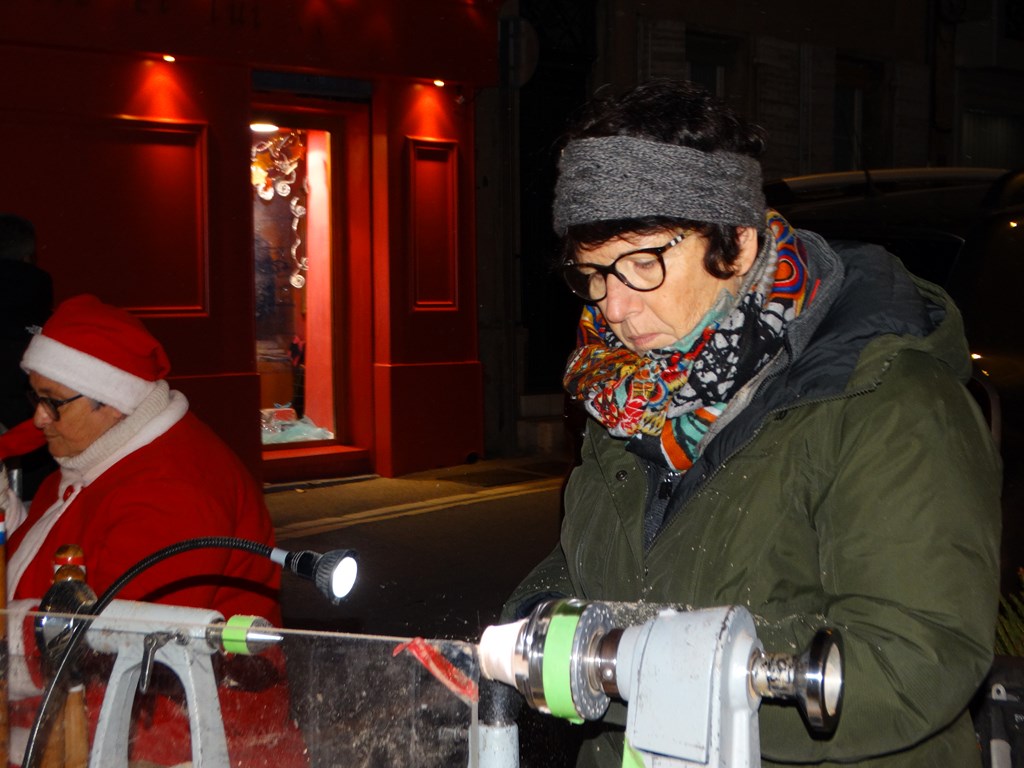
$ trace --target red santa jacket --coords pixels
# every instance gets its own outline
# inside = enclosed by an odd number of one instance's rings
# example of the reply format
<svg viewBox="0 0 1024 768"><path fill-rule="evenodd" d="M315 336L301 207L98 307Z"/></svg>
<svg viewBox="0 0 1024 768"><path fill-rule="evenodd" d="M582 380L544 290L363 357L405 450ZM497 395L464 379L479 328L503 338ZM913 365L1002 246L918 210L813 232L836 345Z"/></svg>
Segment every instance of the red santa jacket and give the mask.
<svg viewBox="0 0 1024 768"><path fill-rule="evenodd" d="M259 487L226 445L191 413L187 413L163 435L119 460L78 493L56 522L15 589L14 599L41 597L52 583L52 556L62 544L79 544L84 550L88 584L100 595L119 577L142 558L169 545L200 536L233 536L273 545L272 524ZM276 625L281 622L277 596L281 569L266 559L247 552L223 549L202 549L172 557L143 572L118 594L119 598L217 609L227 616L243 613L263 616ZM58 498L60 472L47 477L38 491L25 522L9 537L8 554L13 557L27 532Z"/></svg>

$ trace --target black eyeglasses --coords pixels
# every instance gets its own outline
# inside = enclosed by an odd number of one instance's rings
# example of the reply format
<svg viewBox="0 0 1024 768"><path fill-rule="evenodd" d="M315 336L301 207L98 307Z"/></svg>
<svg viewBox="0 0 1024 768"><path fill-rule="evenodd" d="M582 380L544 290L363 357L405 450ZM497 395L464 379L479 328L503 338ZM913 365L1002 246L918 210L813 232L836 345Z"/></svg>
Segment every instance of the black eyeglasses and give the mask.
<svg viewBox="0 0 1024 768"><path fill-rule="evenodd" d="M35 411L41 404L52 421L60 421L60 408L84 396L81 393L65 399L56 399L49 397L38 395L33 389L29 389L26 393L30 404Z"/></svg>
<svg viewBox="0 0 1024 768"><path fill-rule="evenodd" d="M633 290L647 292L655 290L663 284L666 273L663 254L693 232L684 230L663 246L637 249L620 255L609 265L567 261L560 265L561 275L572 292L588 303L596 303L607 296L607 280L612 274Z"/></svg>

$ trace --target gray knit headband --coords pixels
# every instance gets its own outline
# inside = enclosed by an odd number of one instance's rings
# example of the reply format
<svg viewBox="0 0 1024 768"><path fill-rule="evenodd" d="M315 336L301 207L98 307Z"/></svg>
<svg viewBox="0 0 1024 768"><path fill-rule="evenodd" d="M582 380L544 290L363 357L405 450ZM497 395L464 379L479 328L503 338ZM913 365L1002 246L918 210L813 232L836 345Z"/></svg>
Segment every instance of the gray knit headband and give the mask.
<svg viewBox="0 0 1024 768"><path fill-rule="evenodd" d="M570 226L609 220L660 216L736 226L763 227L765 207L760 164L755 158L731 152L707 152L687 147L626 136L612 136L571 140L561 154L553 213L554 229L562 237Z"/></svg>

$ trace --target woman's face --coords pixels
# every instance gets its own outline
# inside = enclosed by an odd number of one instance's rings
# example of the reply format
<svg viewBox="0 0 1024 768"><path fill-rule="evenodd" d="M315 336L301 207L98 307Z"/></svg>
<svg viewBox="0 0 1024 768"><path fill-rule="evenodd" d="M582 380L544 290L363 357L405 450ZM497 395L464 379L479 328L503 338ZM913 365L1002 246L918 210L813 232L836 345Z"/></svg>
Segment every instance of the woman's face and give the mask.
<svg viewBox="0 0 1024 768"><path fill-rule="evenodd" d="M36 407L33 418L35 426L42 431L51 454L54 458L71 457L78 455L125 416L108 404L97 406L87 397L78 397L59 408L59 419L54 419L41 404ZM37 395L58 400L65 400L80 394L65 386L34 371L29 373L29 384Z"/></svg>
<svg viewBox="0 0 1024 768"><path fill-rule="evenodd" d="M735 265L736 271L733 276L723 279L709 274L703 266L703 258L707 248L707 239L696 233L687 235L682 241L664 253L665 277L663 284L653 291L643 292L632 289L615 276L607 277L607 296L596 303L613 331L626 347L638 354L643 354L653 349L668 347L689 333L725 292L734 296L757 255L757 237L754 228L739 228L740 251ZM665 245L678 232L671 230L645 235L628 233L608 241L594 249L578 253L577 261L608 265L624 252Z"/></svg>

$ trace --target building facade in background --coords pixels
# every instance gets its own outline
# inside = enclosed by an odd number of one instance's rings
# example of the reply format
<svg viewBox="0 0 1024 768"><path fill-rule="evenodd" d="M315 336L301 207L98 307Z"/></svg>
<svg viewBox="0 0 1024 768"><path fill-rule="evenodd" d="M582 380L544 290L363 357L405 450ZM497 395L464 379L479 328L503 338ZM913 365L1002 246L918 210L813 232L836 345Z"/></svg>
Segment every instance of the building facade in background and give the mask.
<svg viewBox="0 0 1024 768"><path fill-rule="evenodd" d="M391 475L463 462L483 453L482 376L477 340L473 94L497 83L497 0L377 0L372 3L257 0L78 0L70 2L7 1L0 8L0 127L16 150L7 156L0 209L32 220L38 236L38 261L53 277L57 300L86 291L138 314L166 346L173 364L171 382L263 479L280 481L368 472Z"/></svg>

